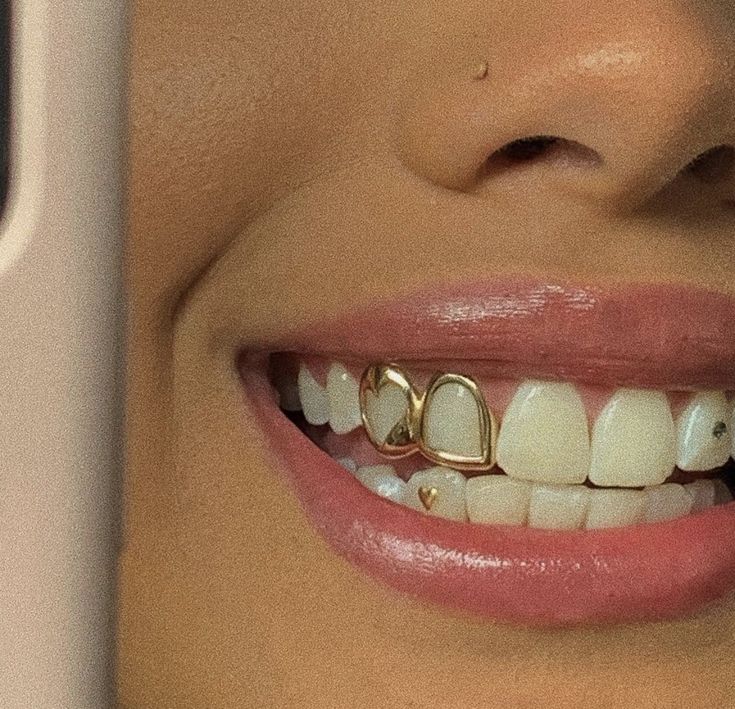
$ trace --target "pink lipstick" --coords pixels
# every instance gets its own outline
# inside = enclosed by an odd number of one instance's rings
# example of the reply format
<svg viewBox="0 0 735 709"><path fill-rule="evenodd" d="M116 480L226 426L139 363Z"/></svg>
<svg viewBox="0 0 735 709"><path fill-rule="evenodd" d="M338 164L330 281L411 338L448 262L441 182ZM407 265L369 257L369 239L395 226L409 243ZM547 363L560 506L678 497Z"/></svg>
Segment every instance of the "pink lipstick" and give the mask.
<svg viewBox="0 0 735 709"><path fill-rule="evenodd" d="M336 552L373 577L410 596L491 619L536 626L621 622L675 618L721 599L735 588L735 504L724 504L677 519L610 529L550 530L455 521L429 516L378 497L304 435L279 409L265 371L267 352L292 352L368 362L390 360L430 363L438 368L471 364L473 370L501 378L534 376L607 385L680 390L735 389L735 303L723 295L682 286L644 285L581 288L567 284L545 284L524 279L437 290L343 314L276 342L249 344L240 361L246 404L253 410L273 453L276 468L288 479L310 521Z"/></svg>

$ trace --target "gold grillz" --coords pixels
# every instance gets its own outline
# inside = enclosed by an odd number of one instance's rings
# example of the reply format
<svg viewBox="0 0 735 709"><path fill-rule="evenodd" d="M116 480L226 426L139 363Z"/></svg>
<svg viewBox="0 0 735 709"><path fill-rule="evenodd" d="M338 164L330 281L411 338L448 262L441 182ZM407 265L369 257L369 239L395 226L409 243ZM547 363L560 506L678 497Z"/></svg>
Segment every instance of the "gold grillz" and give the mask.
<svg viewBox="0 0 735 709"><path fill-rule="evenodd" d="M436 373L423 393L419 393L407 374L396 364L370 364L362 374L359 391L360 408L363 425L369 439L379 453L388 458L399 458L418 452L434 463L460 470L488 470L494 466L497 435L496 419L488 407L477 383L468 375L449 373ZM470 453L449 449L434 439L429 418L432 405L436 397L447 391L444 387L450 387L453 394L470 398L476 412L479 436L474 450Z"/></svg>

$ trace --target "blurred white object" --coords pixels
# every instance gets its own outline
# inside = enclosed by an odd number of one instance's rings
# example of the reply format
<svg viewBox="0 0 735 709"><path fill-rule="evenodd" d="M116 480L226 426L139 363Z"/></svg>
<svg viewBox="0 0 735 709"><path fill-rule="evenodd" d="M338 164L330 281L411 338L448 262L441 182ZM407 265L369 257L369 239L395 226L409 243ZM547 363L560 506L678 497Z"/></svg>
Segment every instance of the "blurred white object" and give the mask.
<svg viewBox="0 0 735 709"><path fill-rule="evenodd" d="M121 282L123 193L121 188L126 4L118 0L19 0L11 2L11 146L9 194L0 226L0 705L5 709L79 709L112 706L115 566L119 535L119 501L121 466L122 303Z"/></svg>

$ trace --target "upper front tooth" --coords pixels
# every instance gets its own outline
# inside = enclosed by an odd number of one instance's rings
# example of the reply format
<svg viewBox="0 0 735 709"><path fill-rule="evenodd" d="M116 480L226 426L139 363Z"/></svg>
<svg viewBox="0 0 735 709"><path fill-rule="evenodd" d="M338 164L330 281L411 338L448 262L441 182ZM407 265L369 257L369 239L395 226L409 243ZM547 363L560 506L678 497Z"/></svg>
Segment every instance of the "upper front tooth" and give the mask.
<svg viewBox="0 0 735 709"><path fill-rule="evenodd" d="M599 486L638 487L660 484L672 473L675 463L676 441L675 428L668 401L664 393L647 390L620 389L614 394L598 417L593 428L589 479Z"/></svg>
<svg viewBox="0 0 735 709"><path fill-rule="evenodd" d="M465 490L467 481L461 473L439 466L415 472L406 485L403 503L412 508L431 515L462 521L467 520Z"/></svg>
<svg viewBox="0 0 735 709"><path fill-rule="evenodd" d="M728 405L723 392L698 392L692 399L678 420L677 433L677 465L681 470L694 471L710 470L724 465L730 455L732 440L728 418Z"/></svg>
<svg viewBox="0 0 735 709"><path fill-rule="evenodd" d="M556 483L583 483L589 473L590 455L589 431L584 405L575 387L569 384L534 381L526 381L518 389L503 417L497 448L497 463L510 476L531 481L540 481Z"/></svg>
<svg viewBox="0 0 735 709"><path fill-rule="evenodd" d="M320 386L308 370L305 365L301 364L298 377L298 387L304 416L308 423L315 425L321 425L329 422L329 403L326 389Z"/></svg>
<svg viewBox="0 0 735 709"><path fill-rule="evenodd" d="M373 365L364 371L361 385L362 405L366 432L372 443L384 452L389 449L391 453L404 453L415 447L415 432L414 425L419 399L412 385L400 369L394 366L377 366Z"/></svg>
<svg viewBox="0 0 735 709"><path fill-rule="evenodd" d="M490 441L483 441L483 429L484 403L477 392L461 381L449 380L443 383L440 378L430 389L423 409L421 426L423 450L440 457L444 455L481 459Z"/></svg>
<svg viewBox="0 0 735 709"><path fill-rule="evenodd" d="M341 363L333 363L328 371L327 380L327 389L329 405L329 419L332 430L336 433L341 434L347 433L361 425L361 418L359 400L359 386L357 381Z"/></svg>

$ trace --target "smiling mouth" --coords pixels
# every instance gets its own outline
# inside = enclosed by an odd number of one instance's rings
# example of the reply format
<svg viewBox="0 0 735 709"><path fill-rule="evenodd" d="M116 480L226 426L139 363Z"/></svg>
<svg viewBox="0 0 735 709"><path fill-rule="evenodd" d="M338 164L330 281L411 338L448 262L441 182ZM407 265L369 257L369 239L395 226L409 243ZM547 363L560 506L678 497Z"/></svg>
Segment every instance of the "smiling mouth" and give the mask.
<svg viewBox="0 0 735 709"><path fill-rule="evenodd" d="M471 377L472 362L460 373L422 371L411 364L349 365L320 358L276 353L270 361L271 380L279 394L280 407L311 441L336 461L373 493L422 513L462 522L526 526L544 529L588 529L625 526L676 518L731 501L733 405L725 391L671 392L625 388L617 389L543 380L486 380Z"/></svg>
<svg viewBox="0 0 735 709"><path fill-rule="evenodd" d="M493 619L529 625L562 625L674 618L724 598L735 589L735 508L732 502L735 365L735 304L725 296L685 287L644 285L604 289L509 280L459 289L420 293L399 302L379 303L276 341L245 348L238 357L246 401L313 526L339 554L375 578L411 596Z"/></svg>

